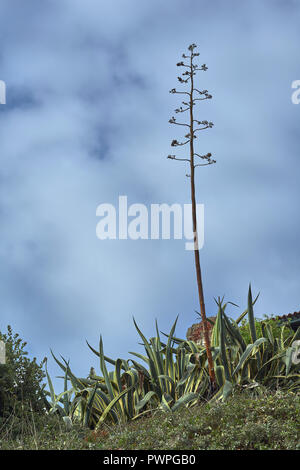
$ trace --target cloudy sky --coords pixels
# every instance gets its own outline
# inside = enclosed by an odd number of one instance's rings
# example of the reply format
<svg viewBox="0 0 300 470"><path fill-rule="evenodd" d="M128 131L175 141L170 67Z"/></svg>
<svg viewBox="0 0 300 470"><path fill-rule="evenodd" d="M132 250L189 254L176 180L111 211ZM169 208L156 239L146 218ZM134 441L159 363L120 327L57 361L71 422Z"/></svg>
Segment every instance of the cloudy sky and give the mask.
<svg viewBox="0 0 300 470"><path fill-rule="evenodd" d="M105 353L112 358L130 358L128 351L139 351L139 338L132 321L133 315L146 337L155 336L155 318L166 333L179 314L177 336L184 337L188 327L197 321L198 305L193 252L184 250L184 240L99 240L96 236L96 208L101 202L117 205L119 195L127 195L129 204L190 203L190 190L185 163L169 161L166 157L173 152L169 142L182 136L181 129L167 123L180 103L179 96L170 94L168 90L178 86L176 64L192 42L198 44L199 62L207 64L208 70L197 75L197 87L208 90L214 97L196 107L197 119L214 121L214 127L202 133L196 144L199 154L211 152L218 164L197 169L197 200L205 206L205 241L201 255L207 315L216 314L214 297L221 296L240 305L227 312L235 319L246 306L248 283L252 282L253 294L261 293L255 309L257 316L288 313L299 309L300 297L299 240L300 107L292 103L292 82L300 78L299 45L300 2L289 0L216 0L208 1L84 0L2 0L0 7L0 77L7 85L6 105L0 105L0 330L5 331L8 324L28 342L29 354L41 360L48 355L50 373L54 376L61 372L50 356L50 349L70 360L72 370L79 376L86 376L92 364L99 372L97 357L86 346L85 339L96 348L102 333Z"/></svg>

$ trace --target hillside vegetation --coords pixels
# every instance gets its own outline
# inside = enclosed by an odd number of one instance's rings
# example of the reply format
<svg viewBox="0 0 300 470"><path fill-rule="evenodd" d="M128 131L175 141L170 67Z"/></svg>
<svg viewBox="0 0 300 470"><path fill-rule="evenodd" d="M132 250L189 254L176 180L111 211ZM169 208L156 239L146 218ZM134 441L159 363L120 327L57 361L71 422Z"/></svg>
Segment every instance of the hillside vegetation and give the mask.
<svg viewBox="0 0 300 470"><path fill-rule="evenodd" d="M211 348L217 384L213 387L210 381L206 349L192 341L176 338L175 333L177 318L164 342L156 322L156 336L147 340L134 320L135 326L145 348L145 354L131 352L132 359L112 359L105 356L101 336L98 350L88 345L99 360L101 371L99 375L93 370L87 378L79 378L72 371L68 362L52 354L64 375L64 392L56 396L47 368L47 358L39 366L34 362L21 360L23 373L22 377L26 377L26 367L36 377L35 388L25 387L23 378L17 385L11 374L16 374L18 367L13 367L13 347L1 383L4 388L6 379L10 388L2 395L9 405L0 417L0 448L54 448L153 449L291 449L299 448L299 412L300 378L298 347L300 328L295 332L286 324L280 324L274 319L259 320L254 318L252 294L249 287L247 308L235 322L224 313L228 305L218 298L218 312L211 336ZM50 391L46 392L39 384L42 376L40 370L44 365ZM115 367L112 371L107 371L107 363ZM20 387L23 394L17 393Z"/></svg>

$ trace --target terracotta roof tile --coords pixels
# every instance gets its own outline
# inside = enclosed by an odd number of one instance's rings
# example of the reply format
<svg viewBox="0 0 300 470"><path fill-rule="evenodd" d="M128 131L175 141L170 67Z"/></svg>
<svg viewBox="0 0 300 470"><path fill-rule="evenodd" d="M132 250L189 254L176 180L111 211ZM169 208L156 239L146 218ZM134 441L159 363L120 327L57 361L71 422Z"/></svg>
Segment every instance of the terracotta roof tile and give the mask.
<svg viewBox="0 0 300 470"><path fill-rule="evenodd" d="M276 319L281 320L285 320L292 319L292 320L300 318L300 311L298 312L296 312L283 315L279 316L276 316Z"/></svg>

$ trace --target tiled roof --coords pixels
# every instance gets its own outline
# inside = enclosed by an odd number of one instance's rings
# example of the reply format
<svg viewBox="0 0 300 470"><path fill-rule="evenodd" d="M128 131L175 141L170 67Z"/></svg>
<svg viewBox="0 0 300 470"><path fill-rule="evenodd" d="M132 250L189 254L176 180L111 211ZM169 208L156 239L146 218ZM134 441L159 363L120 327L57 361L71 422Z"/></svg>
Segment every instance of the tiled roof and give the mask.
<svg viewBox="0 0 300 470"><path fill-rule="evenodd" d="M282 321L280 322L285 322L289 321L291 329L292 328L295 332L299 326L300 328L300 312L293 312L295 313L291 313L284 315L275 317L277 318L275 319Z"/></svg>
<svg viewBox="0 0 300 470"><path fill-rule="evenodd" d="M300 319L300 311L298 312L291 313L284 315L280 316L276 316L276 319L283 320L289 320L289 319L293 320Z"/></svg>

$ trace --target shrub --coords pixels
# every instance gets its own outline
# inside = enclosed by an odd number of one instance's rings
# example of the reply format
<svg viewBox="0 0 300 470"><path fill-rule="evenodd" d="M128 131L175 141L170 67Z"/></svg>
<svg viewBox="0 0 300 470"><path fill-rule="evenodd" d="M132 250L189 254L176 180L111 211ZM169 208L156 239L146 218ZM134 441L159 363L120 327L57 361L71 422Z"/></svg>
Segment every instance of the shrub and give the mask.
<svg viewBox="0 0 300 470"><path fill-rule="evenodd" d="M281 338L282 334L284 340L288 338L291 333L291 329L288 324L282 326L276 318L265 315L263 320L255 318L255 326L257 334L257 338L264 337L262 329L264 324L268 323L272 330L272 335L273 333L274 338ZM251 344L251 337L249 323L245 317L241 322L240 328L240 332L246 344Z"/></svg>
<svg viewBox="0 0 300 470"><path fill-rule="evenodd" d="M32 360L27 357L28 352L24 349L27 343L22 340L18 334L13 334L11 326L8 326L5 334L0 333L0 340L5 341L6 353L6 364L0 366L0 419L4 419L13 414L15 418L22 416L28 410L41 413L45 411L47 404L43 390L45 385L41 384L45 375L42 369L42 364L38 365L35 358Z"/></svg>

